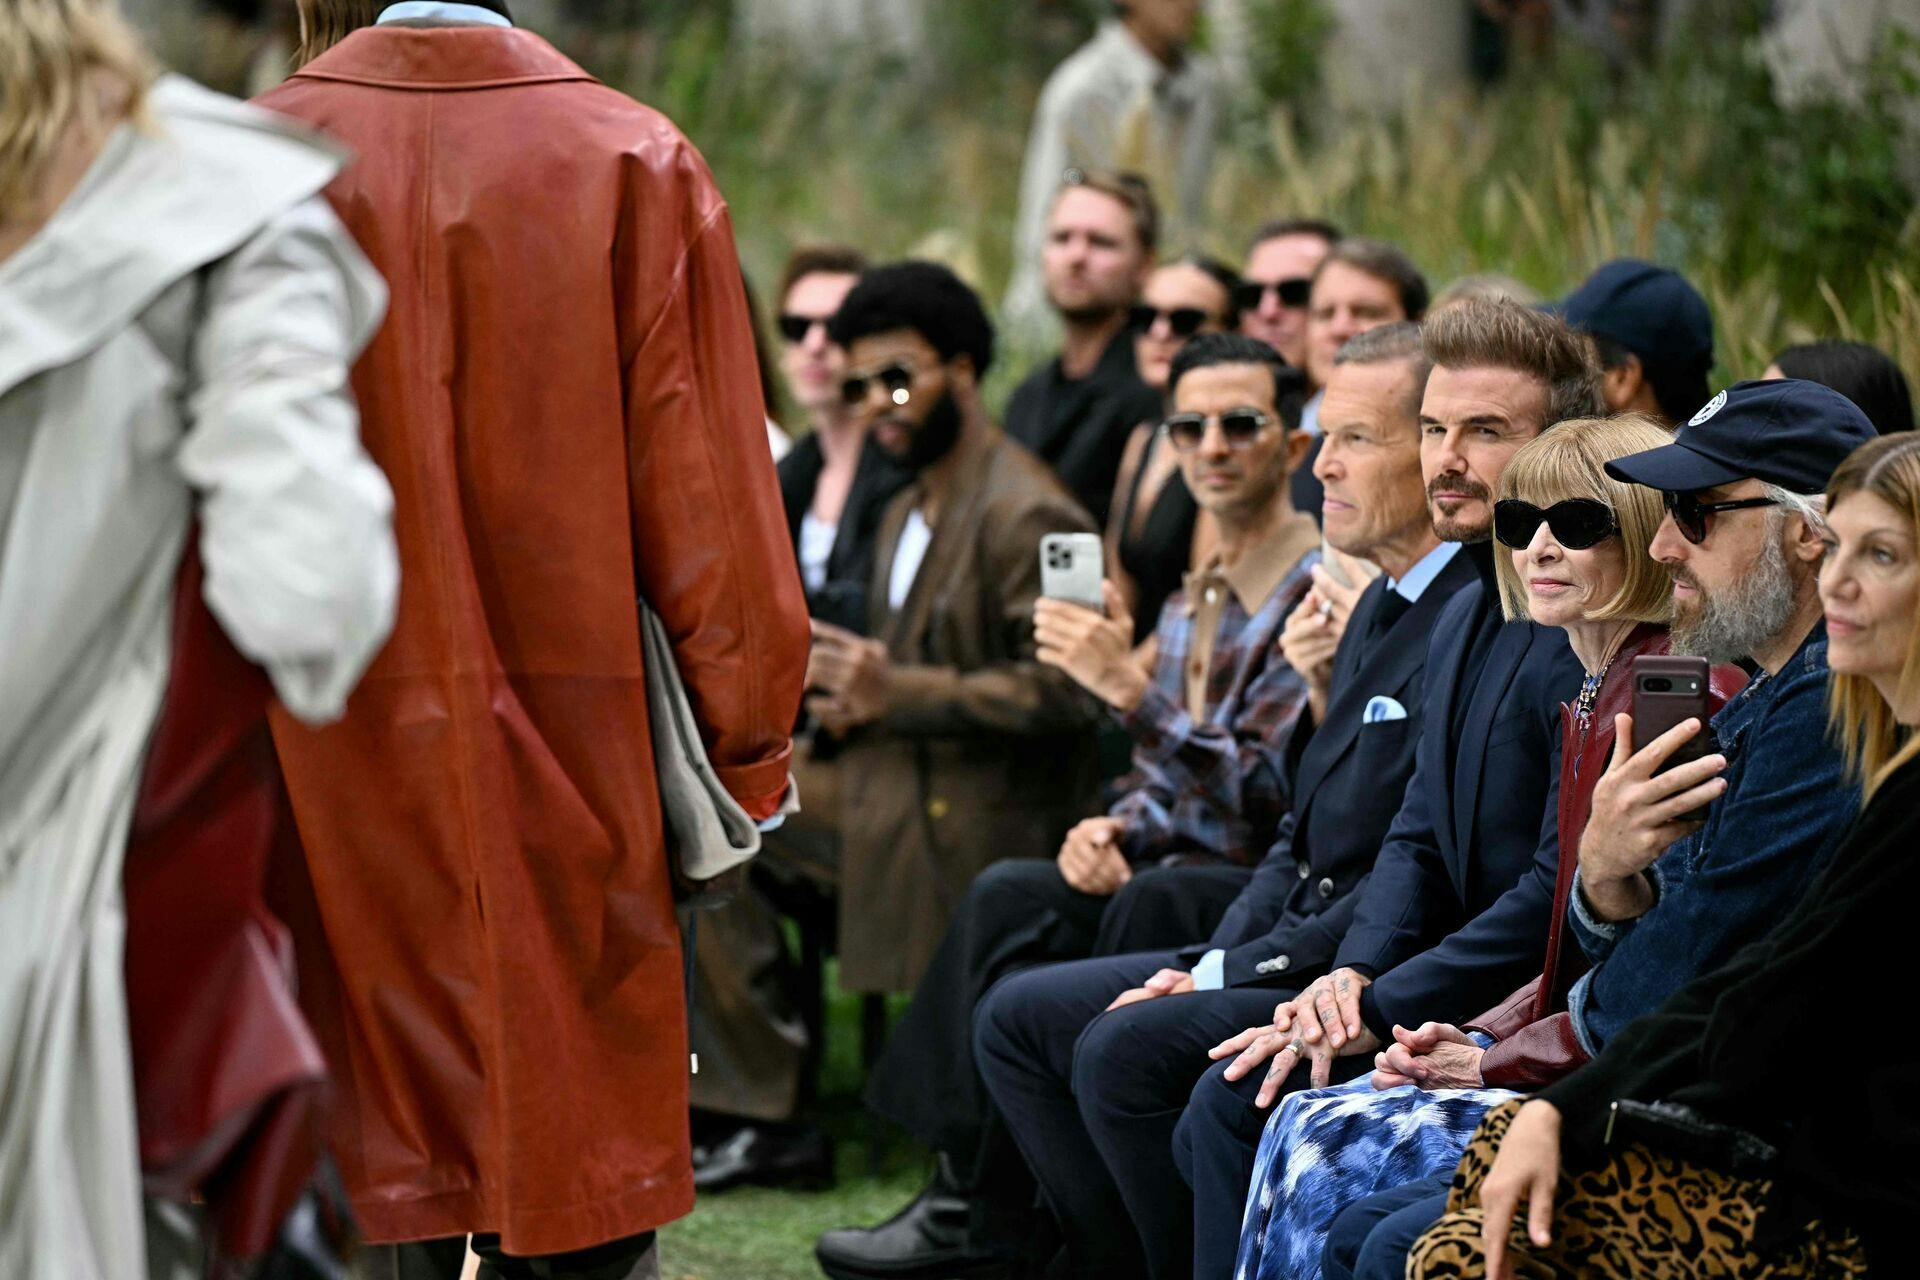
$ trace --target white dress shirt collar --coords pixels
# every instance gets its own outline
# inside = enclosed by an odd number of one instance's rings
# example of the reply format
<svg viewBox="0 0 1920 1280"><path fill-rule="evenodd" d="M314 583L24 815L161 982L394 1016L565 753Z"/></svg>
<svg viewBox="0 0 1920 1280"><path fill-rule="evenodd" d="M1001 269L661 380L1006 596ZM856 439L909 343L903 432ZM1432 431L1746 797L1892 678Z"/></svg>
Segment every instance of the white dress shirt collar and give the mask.
<svg viewBox="0 0 1920 1280"><path fill-rule="evenodd" d="M376 19L376 25L405 21L424 21L484 25L507 28L512 27L512 22L503 15L476 5L453 2L453 0L401 0L386 7Z"/></svg>

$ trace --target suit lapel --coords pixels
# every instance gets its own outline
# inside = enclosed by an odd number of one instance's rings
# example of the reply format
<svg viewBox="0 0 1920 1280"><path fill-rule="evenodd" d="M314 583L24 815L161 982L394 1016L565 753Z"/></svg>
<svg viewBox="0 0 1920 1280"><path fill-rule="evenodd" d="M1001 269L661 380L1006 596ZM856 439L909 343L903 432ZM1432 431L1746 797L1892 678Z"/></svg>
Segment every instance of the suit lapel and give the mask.
<svg viewBox="0 0 1920 1280"><path fill-rule="evenodd" d="M966 449L954 471L945 506L935 525L922 562L901 608L893 613L884 632L890 653L900 660L918 660L936 600L963 575L971 583L972 576L958 574L961 559L975 542L974 531L981 518L983 500L988 490L987 475L999 436L996 429ZM875 576L879 591L879 604L884 617L893 560L907 516L920 501L921 489L915 484L902 493L905 500L889 511L882 546L885 558L876 567Z"/></svg>
<svg viewBox="0 0 1920 1280"><path fill-rule="evenodd" d="M1483 782L1483 764L1489 737L1507 690L1540 634L1540 629L1527 621L1503 624L1497 632L1477 686L1471 694L1475 704L1467 721L1451 773L1456 804L1455 814L1455 851L1469 849Z"/></svg>
<svg viewBox="0 0 1920 1280"><path fill-rule="evenodd" d="M1314 734L1301 761L1294 794L1309 798L1358 738L1366 705L1377 694L1401 699L1414 674L1424 666L1436 616L1456 594L1476 576L1472 564L1465 556L1456 555L1400 619L1362 656L1359 645L1343 645L1337 655L1333 694L1329 701L1325 724ZM1349 620L1349 631L1362 641L1386 590L1384 575L1371 584Z"/></svg>

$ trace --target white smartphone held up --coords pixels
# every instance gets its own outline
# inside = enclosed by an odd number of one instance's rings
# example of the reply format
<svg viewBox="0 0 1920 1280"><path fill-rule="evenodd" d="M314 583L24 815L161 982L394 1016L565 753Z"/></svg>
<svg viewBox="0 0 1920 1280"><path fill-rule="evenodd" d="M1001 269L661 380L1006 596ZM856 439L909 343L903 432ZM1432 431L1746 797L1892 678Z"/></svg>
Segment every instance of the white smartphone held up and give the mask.
<svg viewBox="0 0 1920 1280"><path fill-rule="evenodd" d="M1041 573L1041 593L1044 597L1071 602L1104 613L1102 585L1104 576L1102 542L1098 535L1091 533L1053 533L1043 537L1040 547Z"/></svg>

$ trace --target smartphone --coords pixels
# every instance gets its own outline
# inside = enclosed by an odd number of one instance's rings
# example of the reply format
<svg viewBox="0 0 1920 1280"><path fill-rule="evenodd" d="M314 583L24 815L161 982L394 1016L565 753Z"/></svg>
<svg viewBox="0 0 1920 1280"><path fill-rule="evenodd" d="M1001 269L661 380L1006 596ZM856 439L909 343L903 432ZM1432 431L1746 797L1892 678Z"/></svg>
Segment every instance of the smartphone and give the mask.
<svg viewBox="0 0 1920 1280"><path fill-rule="evenodd" d="M1102 542L1098 535L1090 533L1053 533L1044 536L1040 545L1041 593L1044 597L1075 603L1104 613L1102 586L1104 575Z"/></svg>
<svg viewBox="0 0 1920 1280"><path fill-rule="evenodd" d="M1709 726L1709 665L1703 657L1643 656L1634 659L1632 708L1634 748L1639 750L1687 719L1699 719L1702 729L1667 759L1660 772L1713 753L1713 740Z"/></svg>

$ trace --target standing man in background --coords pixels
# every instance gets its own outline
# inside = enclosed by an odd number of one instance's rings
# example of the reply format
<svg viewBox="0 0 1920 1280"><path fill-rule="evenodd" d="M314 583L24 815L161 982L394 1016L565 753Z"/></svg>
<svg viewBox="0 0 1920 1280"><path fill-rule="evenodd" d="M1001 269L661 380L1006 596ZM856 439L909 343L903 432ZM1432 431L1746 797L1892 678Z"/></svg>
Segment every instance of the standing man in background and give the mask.
<svg viewBox="0 0 1920 1280"><path fill-rule="evenodd" d="M1040 255L1048 300L1064 324L1063 344L1057 357L1040 366L1015 389L1006 409L1006 433L1042 459L1101 527L1106 523L1121 458L1134 426L1161 416L1161 396L1140 379L1128 320L1130 311L1153 268L1159 233L1158 209L1146 184L1131 174L1087 173L1075 170L1059 186L1047 217L1045 246Z"/></svg>
<svg viewBox="0 0 1920 1280"><path fill-rule="evenodd" d="M1179 242L1186 242L1205 225L1207 189L1221 120L1221 79L1216 63L1191 52L1202 0L1108 0L1114 18L1102 24L1094 37L1055 69L1040 94L1023 166L1014 247L1014 274L1007 291L1005 308L1009 327L1022 338L1036 338L1047 330L1039 267L1053 195L1069 169L1137 171L1169 197Z"/></svg>
<svg viewBox="0 0 1920 1280"><path fill-rule="evenodd" d="M328 190L337 210L392 286L390 320L354 373L368 448L393 478L404 587L396 632L337 726L311 731L281 717L274 727L315 898L300 943L303 992L340 1085L329 1136L361 1226L372 1243L438 1242L394 1254L400 1276L455 1276L470 1232L485 1280L620 1280L656 1274L652 1231L692 1209L684 977L650 731L640 603L661 616L719 781L753 820L781 810L805 666L807 617L768 450L751 327L727 210L699 154L665 118L604 87L510 19L500 1L377 9L358 0L301 0L303 66L265 104L341 138L359 157Z"/></svg>

